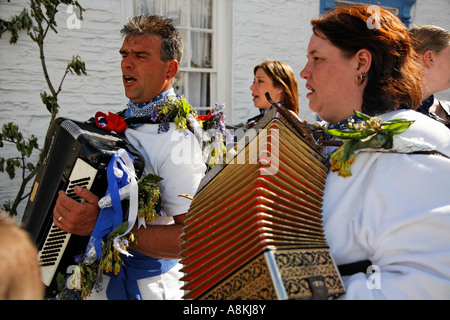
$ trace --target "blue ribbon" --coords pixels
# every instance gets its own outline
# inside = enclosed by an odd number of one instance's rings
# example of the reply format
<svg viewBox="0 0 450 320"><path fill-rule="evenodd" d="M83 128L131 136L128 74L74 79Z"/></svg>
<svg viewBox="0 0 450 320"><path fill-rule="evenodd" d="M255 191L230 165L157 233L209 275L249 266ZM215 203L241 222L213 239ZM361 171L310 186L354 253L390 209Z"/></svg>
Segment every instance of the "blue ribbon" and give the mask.
<svg viewBox="0 0 450 320"><path fill-rule="evenodd" d="M168 271L178 263L178 260L172 260L158 259L143 255L130 250L131 256L124 256L122 262L121 271L116 275L113 273L106 273L111 278L106 293L109 300L142 300L138 286L137 280L159 275ZM115 154L110 161L107 168L107 178L108 184L107 193L110 194L112 206L101 210L92 234L86 253L94 246L98 259L102 254L102 239L111 232L123 223L123 215L120 197L118 190L128 184L128 177L119 161L117 161L118 154ZM124 173L121 177L117 177L114 172L115 166ZM135 158L129 155L133 162Z"/></svg>
<svg viewBox="0 0 450 320"><path fill-rule="evenodd" d="M116 153L110 160L107 169L107 178L108 184L107 193L110 194L112 202L112 207L105 208L100 211L96 224L92 233L91 240L93 240L97 257L101 257L102 253L102 247L101 242L103 238L123 223L123 215L120 197L119 193L119 189L127 185L128 183L128 177L121 164L116 161L118 156ZM117 166L123 173L122 177L117 177L114 173L114 167L116 162L117 162ZM90 248L88 247L87 253ZM131 159L134 160L130 155Z"/></svg>
<svg viewBox="0 0 450 320"><path fill-rule="evenodd" d="M121 271L118 275L114 275L114 273L109 273L106 275L110 276L110 281L107 290L107 298L110 300L142 300L137 281L138 280L163 274L173 268L178 262L177 260L156 259L130 250L129 252L133 255L129 257L124 257L122 265Z"/></svg>

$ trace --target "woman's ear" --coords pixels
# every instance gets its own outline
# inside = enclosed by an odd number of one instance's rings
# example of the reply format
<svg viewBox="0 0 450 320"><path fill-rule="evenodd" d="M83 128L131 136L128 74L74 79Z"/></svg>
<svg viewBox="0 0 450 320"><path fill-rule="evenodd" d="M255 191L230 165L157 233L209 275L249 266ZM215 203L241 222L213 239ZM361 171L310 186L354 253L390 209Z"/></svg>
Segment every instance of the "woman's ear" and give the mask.
<svg viewBox="0 0 450 320"><path fill-rule="evenodd" d="M366 49L361 49L355 54L358 63L357 72L357 73L361 74L362 73L368 73L370 69L372 61L372 55L370 51Z"/></svg>
<svg viewBox="0 0 450 320"><path fill-rule="evenodd" d="M428 69L429 69L433 66L434 62L434 56L432 51L431 50L427 50L423 55L422 61L423 61L424 66Z"/></svg>

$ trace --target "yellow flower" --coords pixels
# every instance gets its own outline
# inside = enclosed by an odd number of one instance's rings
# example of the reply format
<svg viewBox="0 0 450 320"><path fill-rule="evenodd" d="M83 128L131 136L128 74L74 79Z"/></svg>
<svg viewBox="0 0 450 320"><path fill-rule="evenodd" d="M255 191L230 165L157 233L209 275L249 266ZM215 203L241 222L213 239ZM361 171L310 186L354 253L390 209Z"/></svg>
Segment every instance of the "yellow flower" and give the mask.
<svg viewBox="0 0 450 320"><path fill-rule="evenodd" d="M330 156L331 170L334 172L338 172L340 176L347 177L352 176L350 167L355 160L354 154L357 150L366 149L391 149L393 145L393 136L401 133L409 128L415 122L404 119L395 119L384 122L379 118L366 115L357 111L354 111L357 116L364 121L356 123L354 119L350 120L347 126L349 130L327 130L327 133L332 135L339 139L345 140L342 146Z"/></svg>

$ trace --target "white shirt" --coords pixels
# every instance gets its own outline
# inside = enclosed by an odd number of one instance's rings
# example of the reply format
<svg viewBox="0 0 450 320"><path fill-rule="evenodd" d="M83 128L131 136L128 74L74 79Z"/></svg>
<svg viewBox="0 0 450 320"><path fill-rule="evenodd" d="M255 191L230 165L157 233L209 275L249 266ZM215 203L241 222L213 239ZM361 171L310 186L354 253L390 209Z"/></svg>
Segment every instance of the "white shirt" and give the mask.
<svg viewBox="0 0 450 320"><path fill-rule="evenodd" d="M351 167L352 177L344 178L333 172L328 175L325 188L323 208L325 234L333 257L337 265L346 264L368 259L379 268L380 273L374 274L358 273L351 276L343 277L346 293L342 299L450 299L450 159L442 156L375 152L358 152L354 163ZM417 138L436 146L438 151L450 157L450 131L443 125L417 112L410 110L402 110L381 115L384 120L400 118L417 120L402 136L410 138Z"/></svg>
<svg viewBox="0 0 450 320"><path fill-rule="evenodd" d="M158 133L158 124L145 124L134 129L128 128L125 133L130 142L144 155L145 163L144 176L151 173L159 176L164 179L159 183L163 200L163 204L164 216L155 220L155 224L168 224L173 222L173 216L187 213L192 201L178 195L185 194L194 196L197 190L198 186L206 171L206 166L202 159L202 153L200 145L194 135L189 131L177 130L175 123L170 123L170 128L168 132L164 133Z"/></svg>

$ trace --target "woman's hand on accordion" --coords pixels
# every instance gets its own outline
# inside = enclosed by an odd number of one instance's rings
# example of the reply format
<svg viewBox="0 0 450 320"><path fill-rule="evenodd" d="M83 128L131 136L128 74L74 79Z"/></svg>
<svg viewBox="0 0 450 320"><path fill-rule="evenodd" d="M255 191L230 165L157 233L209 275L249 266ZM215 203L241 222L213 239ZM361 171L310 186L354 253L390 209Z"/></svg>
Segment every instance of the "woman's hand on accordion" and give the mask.
<svg viewBox="0 0 450 320"><path fill-rule="evenodd" d="M55 226L62 230L75 235L84 236L90 236L93 230L100 210L98 204L99 198L94 194L85 188L75 187L75 193L81 198L85 200L84 202L79 202L69 197L61 190L59 194L54 208L53 219Z"/></svg>

